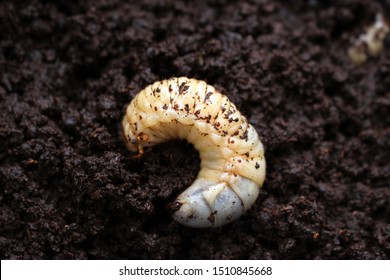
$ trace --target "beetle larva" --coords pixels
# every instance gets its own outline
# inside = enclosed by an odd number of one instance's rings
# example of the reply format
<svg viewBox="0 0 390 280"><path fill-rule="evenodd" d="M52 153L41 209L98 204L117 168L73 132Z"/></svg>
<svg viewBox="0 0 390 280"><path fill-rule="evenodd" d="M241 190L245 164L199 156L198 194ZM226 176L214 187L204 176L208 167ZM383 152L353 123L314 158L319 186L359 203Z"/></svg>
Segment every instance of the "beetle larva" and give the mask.
<svg viewBox="0 0 390 280"><path fill-rule="evenodd" d="M359 65L367 61L369 55L375 57L380 54L383 48L383 43L387 35L390 31L390 27L383 18L382 14L377 14L375 23L370 26L366 31L366 33L360 35L358 39L354 42L353 46L348 49L348 54L353 63Z"/></svg>
<svg viewBox="0 0 390 280"><path fill-rule="evenodd" d="M201 167L197 178L190 187L178 196L173 204L176 208L173 217L177 222L187 226L200 228L211 227L218 227L233 221L250 208L258 196L259 190L265 178L266 165L264 155L264 149L255 130L240 113L227 97L220 93L213 87L199 80L180 77L156 82L139 92L128 106L122 123L125 140L128 149L133 152L138 152L138 156L142 156L144 147L149 147L162 142L174 139L186 139L198 150L201 161Z"/></svg>

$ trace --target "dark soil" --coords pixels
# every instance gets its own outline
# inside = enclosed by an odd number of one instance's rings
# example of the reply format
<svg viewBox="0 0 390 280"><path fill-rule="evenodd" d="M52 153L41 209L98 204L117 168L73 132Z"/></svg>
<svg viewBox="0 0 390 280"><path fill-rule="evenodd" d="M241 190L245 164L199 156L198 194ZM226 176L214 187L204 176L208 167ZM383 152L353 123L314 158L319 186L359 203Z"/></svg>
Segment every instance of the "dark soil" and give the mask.
<svg viewBox="0 0 390 280"><path fill-rule="evenodd" d="M385 41L385 49L378 58L371 58L361 67L353 65L346 54L351 41L374 21L375 14L381 12L389 19L390 1L332 0L282 1L261 0L243 1L213 0L207 1L149 0L133 1L1 1L0 13L0 258L5 259L388 259L390 255L390 73L390 35ZM171 219L166 206L195 179L199 168L198 154L188 143L176 142L156 146L141 159L132 160L121 138L120 123L126 106L140 89L157 80L181 75L204 80L218 88L232 100L255 127L266 147L267 177L259 198L253 207L237 221L221 228L201 230L181 226Z"/></svg>

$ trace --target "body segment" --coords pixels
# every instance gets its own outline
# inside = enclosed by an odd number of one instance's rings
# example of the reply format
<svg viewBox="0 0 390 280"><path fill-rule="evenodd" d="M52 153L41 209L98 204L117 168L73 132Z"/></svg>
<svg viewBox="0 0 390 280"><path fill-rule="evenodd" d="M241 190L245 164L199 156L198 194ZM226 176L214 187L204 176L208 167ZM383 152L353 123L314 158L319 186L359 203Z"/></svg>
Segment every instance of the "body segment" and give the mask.
<svg viewBox="0 0 390 280"><path fill-rule="evenodd" d="M197 178L191 186L178 196L174 203L178 209L173 215L174 219L182 224L193 227L218 227L236 219L252 205L256 199L265 177L265 168L264 149L255 130L227 98L205 82L184 77L180 77L156 82L139 92L127 108L122 124L126 144L129 150L141 154L144 147L149 147L159 143L175 139L184 139L193 144L198 151L201 161L200 171Z"/></svg>

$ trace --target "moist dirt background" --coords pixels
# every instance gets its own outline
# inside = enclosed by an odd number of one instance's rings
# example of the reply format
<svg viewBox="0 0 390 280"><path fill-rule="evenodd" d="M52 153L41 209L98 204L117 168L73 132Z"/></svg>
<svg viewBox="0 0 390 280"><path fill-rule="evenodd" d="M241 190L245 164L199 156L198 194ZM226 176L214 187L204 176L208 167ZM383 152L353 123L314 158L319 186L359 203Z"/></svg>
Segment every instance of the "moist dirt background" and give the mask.
<svg viewBox="0 0 390 280"><path fill-rule="evenodd" d="M370 58L362 67L353 66L346 54L352 40L374 22L376 12L389 18L390 1L329 0L325 1L273 1L263 0L241 1L216 0L204 1L108 1L1 1L0 11L0 258L5 259L388 259L390 255L390 191L389 186L390 130L390 37L386 37L384 50L378 58ZM252 209L235 222L221 228L200 230L181 226L171 219L166 206L195 179L199 168L198 153L186 142L167 143L155 147L139 160L130 159L121 137L120 124L126 106L139 90L154 81L180 75L202 79L215 86L230 98L255 127L266 147L267 177L259 198Z"/></svg>

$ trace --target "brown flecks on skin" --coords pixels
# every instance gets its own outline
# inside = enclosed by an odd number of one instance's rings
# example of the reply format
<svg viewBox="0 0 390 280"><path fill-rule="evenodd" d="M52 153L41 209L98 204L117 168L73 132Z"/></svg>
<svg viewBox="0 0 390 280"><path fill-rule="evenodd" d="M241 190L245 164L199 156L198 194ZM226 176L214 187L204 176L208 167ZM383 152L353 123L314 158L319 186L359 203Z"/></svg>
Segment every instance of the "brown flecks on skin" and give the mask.
<svg viewBox="0 0 390 280"><path fill-rule="evenodd" d="M204 103L208 101L206 100L209 100L210 96L214 93L212 92L207 92L205 96L203 103L204 101Z"/></svg>
<svg viewBox="0 0 390 280"><path fill-rule="evenodd" d="M200 117L200 119L205 120L208 124L210 122L211 116L212 115L209 115L205 117Z"/></svg>
<svg viewBox="0 0 390 280"><path fill-rule="evenodd" d="M201 112L202 111L198 110L193 114L197 117L198 117Z"/></svg>
<svg viewBox="0 0 390 280"><path fill-rule="evenodd" d="M187 113L189 112L189 105L187 104L185 104L184 108Z"/></svg>
<svg viewBox="0 0 390 280"><path fill-rule="evenodd" d="M190 220L195 218L192 212L187 218L187 220Z"/></svg>
<svg viewBox="0 0 390 280"><path fill-rule="evenodd" d="M218 118L220 110L219 112L218 110L217 114L212 118L215 120Z"/></svg>
<svg viewBox="0 0 390 280"><path fill-rule="evenodd" d="M157 107L154 107L154 110L157 111Z"/></svg>
<svg viewBox="0 0 390 280"><path fill-rule="evenodd" d="M226 108L222 106L221 105L221 110L223 114L226 110Z"/></svg>
<svg viewBox="0 0 390 280"><path fill-rule="evenodd" d="M174 110L178 110L179 106L178 104L175 104L173 107Z"/></svg>
<svg viewBox="0 0 390 280"><path fill-rule="evenodd" d="M243 136L240 136L240 138L246 141L248 141L248 131L247 130L245 131Z"/></svg>
<svg viewBox="0 0 390 280"><path fill-rule="evenodd" d="M257 170L260 166L257 161L255 167Z"/></svg>
<svg viewBox="0 0 390 280"><path fill-rule="evenodd" d="M185 94L189 87L189 85L188 87L184 81L179 87L179 95L184 94Z"/></svg>
<svg viewBox="0 0 390 280"><path fill-rule="evenodd" d="M157 92L159 93L160 92L160 88L157 88L156 91Z"/></svg>
<svg viewBox="0 0 390 280"><path fill-rule="evenodd" d="M229 109L227 113L225 114L225 118L228 119L229 119L230 115L233 114L233 111Z"/></svg>
<svg viewBox="0 0 390 280"><path fill-rule="evenodd" d="M243 161L240 159L236 160L240 163Z"/></svg>
<svg viewBox="0 0 390 280"><path fill-rule="evenodd" d="M231 135L236 136L239 134L239 130L236 131Z"/></svg>
<svg viewBox="0 0 390 280"><path fill-rule="evenodd" d="M171 93L173 91L171 83L168 88L169 92Z"/></svg>
<svg viewBox="0 0 390 280"><path fill-rule="evenodd" d="M217 211L213 212L212 211L207 219L209 221L213 224L214 224L215 220L215 216L217 213Z"/></svg>
<svg viewBox="0 0 390 280"><path fill-rule="evenodd" d="M168 108L167 104L164 104L164 106L162 108L165 110L169 109Z"/></svg>
<svg viewBox="0 0 390 280"><path fill-rule="evenodd" d="M142 120L142 116L140 114L139 116L139 120Z"/></svg>
<svg viewBox="0 0 390 280"><path fill-rule="evenodd" d="M249 158L249 154L250 156L249 152L245 152L247 153L242 154Z"/></svg>

